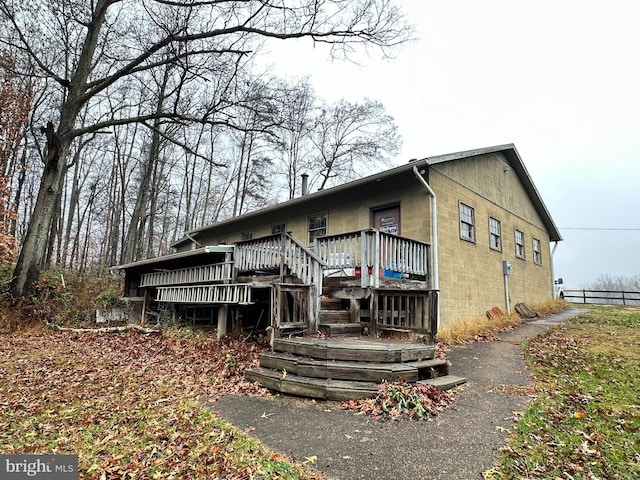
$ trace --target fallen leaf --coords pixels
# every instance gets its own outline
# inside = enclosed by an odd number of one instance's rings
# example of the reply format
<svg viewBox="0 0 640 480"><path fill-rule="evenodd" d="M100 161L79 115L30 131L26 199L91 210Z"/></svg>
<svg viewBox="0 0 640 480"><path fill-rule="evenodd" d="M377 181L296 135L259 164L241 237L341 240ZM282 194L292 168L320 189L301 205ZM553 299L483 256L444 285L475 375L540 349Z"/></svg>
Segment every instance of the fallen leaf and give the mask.
<svg viewBox="0 0 640 480"><path fill-rule="evenodd" d="M573 414L573 416L574 418L581 419L585 417L586 417L586 415L585 413L581 411L578 411Z"/></svg>
<svg viewBox="0 0 640 480"><path fill-rule="evenodd" d="M265 411L261 416L261 418L265 418L265 419L270 417L271 415L272 417L272 413L268 413L268 415Z"/></svg>
<svg viewBox="0 0 640 480"><path fill-rule="evenodd" d="M313 455L309 457L305 457L306 460L303 462L302 462L303 464L310 463L315 464L316 460L317 462L317 456L315 455Z"/></svg>

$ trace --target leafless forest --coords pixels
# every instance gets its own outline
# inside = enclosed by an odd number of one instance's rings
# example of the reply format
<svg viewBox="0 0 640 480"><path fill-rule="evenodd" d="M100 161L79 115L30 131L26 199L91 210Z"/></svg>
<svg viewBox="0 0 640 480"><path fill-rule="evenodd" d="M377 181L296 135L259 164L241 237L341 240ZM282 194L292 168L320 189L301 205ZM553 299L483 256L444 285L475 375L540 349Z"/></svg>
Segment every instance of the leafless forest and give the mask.
<svg viewBox="0 0 640 480"><path fill-rule="evenodd" d="M401 143L393 120L374 99L345 100L329 104L316 96L308 78L284 79L273 75L265 65L279 62L260 53L266 40L302 41L326 49L340 62L367 49L375 62L411 37L411 28L396 6L386 0L321 1L301 0L236 1L216 0L86 1L0 0L0 220L0 252L6 260L17 259L16 277L29 270L26 280L34 280L34 270L49 265L88 271L169 252L170 244L187 230L299 195L301 173L309 174L310 190L325 188L387 166Z"/></svg>

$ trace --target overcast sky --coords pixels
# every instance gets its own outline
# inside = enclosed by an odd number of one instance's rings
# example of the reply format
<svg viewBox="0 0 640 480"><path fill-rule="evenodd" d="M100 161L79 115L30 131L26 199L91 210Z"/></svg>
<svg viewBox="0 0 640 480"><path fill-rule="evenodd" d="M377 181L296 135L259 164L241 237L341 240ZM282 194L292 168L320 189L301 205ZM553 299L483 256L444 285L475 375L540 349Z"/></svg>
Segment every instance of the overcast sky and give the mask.
<svg viewBox="0 0 640 480"><path fill-rule="evenodd" d="M396 60L382 61L376 56L362 56L357 64L327 61L327 51L303 43L279 42L272 50L279 75L308 76L321 99L358 101L366 97L381 100L396 122L403 137L403 148L397 163L419 158L508 143L514 143L564 239L557 248L554 260L555 274L564 278L566 288L588 286L600 276L640 276L640 59L640 4L634 0L601 2L568 0L525 2L485 0L444 1L420 0L399 0L416 28L417 41L396 51Z"/></svg>

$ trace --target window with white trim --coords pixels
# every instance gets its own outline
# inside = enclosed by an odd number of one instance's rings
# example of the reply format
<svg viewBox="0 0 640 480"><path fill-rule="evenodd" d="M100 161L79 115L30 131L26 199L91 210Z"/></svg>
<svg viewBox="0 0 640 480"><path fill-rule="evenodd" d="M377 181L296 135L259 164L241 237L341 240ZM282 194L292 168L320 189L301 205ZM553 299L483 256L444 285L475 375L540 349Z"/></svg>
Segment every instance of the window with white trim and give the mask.
<svg viewBox="0 0 640 480"><path fill-rule="evenodd" d="M501 222L493 217L489 217L490 248L498 251L502 251L501 232Z"/></svg>
<svg viewBox="0 0 640 480"><path fill-rule="evenodd" d="M463 203L460 203L460 235L461 239L473 242L475 242L475 231L474 210L473 208Z"/></svg>
<svg viewBox="0 0 640 480"><path fill-rule="evenodd" d="M284 233L286 230L286 222L280 222L282 223L272 224L271 227L271 234L276 235L274 234Z"/></svg>
<svg viewBox="0 0 640 480"><path fill-rule="evenodd" d="M515 253L517 258L525 259L525 253L524 234L522 231L515 229Z"/></svg>
<svg viewBox="0 0 640 480"><path fill-rule="evenodd" d="M541 243L539 239L533 238L533 255L534 263L541 265L542 263L541 247Z"/></svg>
<svg viewBox="0 0 640 480"><path fill-rule="evenodd" d="M308 217L308 232L309 244L313 244L314 239L318 237L326 235L327 217L327 212L314 215Z"/></svg>

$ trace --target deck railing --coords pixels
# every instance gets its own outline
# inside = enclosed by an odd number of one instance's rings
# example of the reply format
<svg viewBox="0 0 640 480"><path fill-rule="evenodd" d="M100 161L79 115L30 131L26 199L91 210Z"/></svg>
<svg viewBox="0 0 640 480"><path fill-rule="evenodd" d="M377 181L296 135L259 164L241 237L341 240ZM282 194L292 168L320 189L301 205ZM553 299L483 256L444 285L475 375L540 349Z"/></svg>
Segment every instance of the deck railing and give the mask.
<svg viewBox="0 0 640 480"><path fill-rule="evenodd" d="M378 288L380 284L380 275L398 278L406 278L417 277L429 282L430 278L430 244L382 232L375 229L369 229L363 231L359 231L316 238L314 242L314 251L326 264L329 270L337 270L360 269L363 287L371 287Z"/></svg>
<svg viewBox="0 0 640 480"><path fill-rule="evenodd" d="M306 284L312 284L322 278L321 274L324 261L289 234L283 233L236 243L235 262L235 268L239 271L274 270L278 269L283 275L288 267L288 272L295 275Z"/></svg>
<svg viewBox="0 0 640 480"><path fill-rule="evenodd" d="M161 287L157 288L157 295L156 300L160 302L164 302L190 304L247 304L251 303L251 284L237 284L200 285L196 286L181 286Z"/></svg>
<svg viewBox="0 0 640 480"><path fill-rule="evenodd" d="M438 291L430 290L426 292L416 292L385 290L379 290L375 292L374 297L372 317L377 319L376 329L391 329L408 330L418 332L429 332L434 336L437 332L437 319Z"/></svg>
<svg viewBox="0 0 640 480"><path fill-rule="evenodd" d="M142 275L140 287L148 287L202 283L227 281L231 279L231 268L232 264L230 263L222 263L199 266L175 270L162 271L149 273Z"/></svg>

